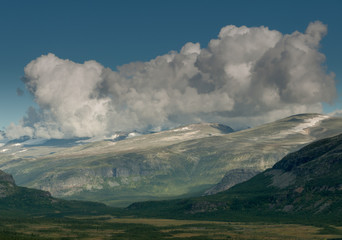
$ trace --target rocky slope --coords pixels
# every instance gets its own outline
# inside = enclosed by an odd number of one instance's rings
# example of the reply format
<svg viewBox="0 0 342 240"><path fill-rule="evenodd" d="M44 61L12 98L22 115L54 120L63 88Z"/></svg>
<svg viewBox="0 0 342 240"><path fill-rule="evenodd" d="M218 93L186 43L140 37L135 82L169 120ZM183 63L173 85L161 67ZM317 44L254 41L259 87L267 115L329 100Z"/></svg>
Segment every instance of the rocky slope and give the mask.
<svg viewBox="0 0 342 240"><path fill-rule="evenodd" d="M220 182L206 191L205 190L205 195L210 195L227 190L228 189L239 183L244 182L248 180L259 173L260 173L260 171L252 169L247 169L249 168L243 169L234 169L227 172Z"/></svg>
<svg viewBox="0 0 342 240"><path fill-rule="evenodd" d="M271 176L272 180L270 187L275 187L277 194L274 198L270 208L282 211L289 211L293 212L308 211L315 213L335 211L333 212L342 214L342 134L338 136L316 142L294 153L288 155L279 162L270 170L264 173L265 176Z"/></svg>
<svg viewBox="0 0 342 240"><path fill-rule="evenodd" d="M272 166L288 153L293 151L315 140L342 132L342 119L316 114L305 114L291 117L250 129L231 133L230 128L215 124L194 124L167 131L130 138L118 142L102 141L71 147L41 146L28 146L17 144L3 146L0 150L0 168L12 174L20 185L41 189L51 192L53 196L71 199L82 199L102 202L116 206L126 206L130 203L144 200L177 198L183 196L191 196L200 195L221 180L227 172L236 169L252 169L256 171L262 171ZM238 182L235 178L233 184L228 182L224 184L232 185Z"/></svg>

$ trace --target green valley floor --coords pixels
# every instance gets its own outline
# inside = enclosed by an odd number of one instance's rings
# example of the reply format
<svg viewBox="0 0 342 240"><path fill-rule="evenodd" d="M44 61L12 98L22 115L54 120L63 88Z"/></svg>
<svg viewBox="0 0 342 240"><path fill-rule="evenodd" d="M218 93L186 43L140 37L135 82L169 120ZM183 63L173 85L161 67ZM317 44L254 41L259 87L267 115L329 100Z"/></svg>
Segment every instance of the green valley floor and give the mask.
<svg viewBox="0 0 342 240"><path fill-rule="evenodd" d="M11 239L72 239L86 239L90 240L111 239L128 239L132 240L137 239L147 239L151 240L156 239L226 239L342 239L342 226L326 225L277 224L257 222L231 222L184 220L162 219L132 218L118 218L110 216L84 217L47 218L0 219L0 239L4 240Z"/></svg>

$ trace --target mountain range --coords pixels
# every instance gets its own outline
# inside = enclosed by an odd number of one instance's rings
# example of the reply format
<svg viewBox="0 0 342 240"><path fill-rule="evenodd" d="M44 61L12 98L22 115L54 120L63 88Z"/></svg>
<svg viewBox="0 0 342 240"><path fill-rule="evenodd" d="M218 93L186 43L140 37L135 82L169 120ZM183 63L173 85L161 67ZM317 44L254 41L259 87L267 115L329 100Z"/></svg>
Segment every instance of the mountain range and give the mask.
<svg viewBox="0 0 342 240"><path fill-rule="evenodd" d="M159 200L213 194L227 189L238 183L246 180L272 166L287 154L295 151L313 141L342 133L342 119L318 114L303 114L293 116L253 128L234 132L230 127L219 124L210 123L194 124L165 131L126 138L120 141L102 141L88 142L84 139L68 140L58 140L33 144L31 139L29 144L25 141L8 143L0 148L0 169L11 174L19 185L51 192L52 196L67 199L76 199L102 202L114 206L127 206L133 202L151 200Z"/></svg>
<svg viewBox="0 0 342 240"><path fill-rule="evenodd" d="M342 134L336 136L320 140L310 144L295 152L289 154L271 168L266 170L247 181L236 185L228 190L209 196L167 201L135 203L130 206L131 214L141 214L145 216L181 218L199 218L231 221L251 219L257 220L270 218L274 221L286 218L300 223L314 221L324 223L342 224Z"/></svg>

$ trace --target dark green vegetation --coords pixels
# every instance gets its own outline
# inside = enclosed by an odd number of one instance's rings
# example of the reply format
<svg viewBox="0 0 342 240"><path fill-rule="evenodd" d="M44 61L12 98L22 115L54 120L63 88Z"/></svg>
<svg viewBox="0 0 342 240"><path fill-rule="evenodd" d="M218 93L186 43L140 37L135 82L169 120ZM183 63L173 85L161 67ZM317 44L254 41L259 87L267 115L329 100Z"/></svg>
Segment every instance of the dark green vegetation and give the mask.
<svg viewBox="0 0 342 240"><path fill-rule="evenodd" d="M294 116L254 128L232 133L230 128L217 124L195 124L167 131L130 138L118 142L106 141L95 142L73 147L49 146L38 146L10 145L0 148L0 169L12 174L19 185L49 191L54 197L104 202L112 206L127 206L131 203L139 201L171 199L195 196L200 196L207 190L220 182L227 172L237 169L253 169L254 174L271 167L288 153L297 150L310 142L342 132L342 119L316 114L304 114ZM246 180L241 174L234 176L235 180ZM220 190L230 186L231 182L221 184Z"/></svg>
<svg viewBox="0 0 342 240"><path fill-rule="evenodd" d="M17 186L14 181L11 175L7 174L0 170L0 217L18 217L20 216L25 217L29 216L33 217L38 216L54 216L59 217L76 214L83 215L96 215L108 213L114 210L101 203L78 201L69 201L53 198L49 192Z"/></svg>
<svg viewBox="0 0 342 240"><path fill-rule="evenodd" d="M239 184L226 191L214 195L180 200L138 203L132 204L129 208L133 214L157 217L160 216L187 219L204 219L232 221L258 221L300 223L313 224L326 223L342 225L342 134L334 137L325 139L312 143L296 152L289 154L271 168L247 181Z"/></svg>
<svg viewBox="0 0 342 240"><path fill-rule="evenodd" d="M328 225L314 226L295 224L278 224L256 223L226 222L216 222L185 220L151 219L113 218L109 216L104 216L96 218L86 217L81 218L77 217L59 218L25 218L21 219L5 218L0 218L0 240L14 240L29 239L34 240L61 239L65 240L70 239L84 239L91 240L100 239L104 240L108 239L139 240L159 240L166 239L189 240L230 239L296 239L300 240L307 239L340 239L342 230L340 226Z"/></svg>

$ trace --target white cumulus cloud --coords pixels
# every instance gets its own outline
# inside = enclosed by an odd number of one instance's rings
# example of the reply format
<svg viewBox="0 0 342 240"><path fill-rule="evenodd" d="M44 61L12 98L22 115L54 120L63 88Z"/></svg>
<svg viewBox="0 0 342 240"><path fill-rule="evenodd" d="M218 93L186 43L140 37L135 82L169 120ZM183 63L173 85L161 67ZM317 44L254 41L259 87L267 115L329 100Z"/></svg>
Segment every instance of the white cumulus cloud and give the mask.
<svg viewBox="0 0 342 240"><path fill-rule="evenodd" d="M94 61L79 63L59 58L53 54L44 55L30 62L25 68L25 83L40 109L30 108L19 125L10 125L6 131L8 137L13 138L22 135L51 138L104 136L120 130L134 130L161 129L188 123L204 121L218 122L234 125L240 124L253 125L277 119L292 114L306 112L322 112L321 102L332 102L336 94L334 74L326 72L324 65L325 57L319 50L320 41L327 32L327 26L318 21L309 24L305 33L296 32L284 35L278 31L262 27L238 27L231 25L222 28L217 39L212 39L206 48L201 48L199 43L186 43L179 52L173 51L146 62L133 62L119 67L114 71Z"/></svg>

